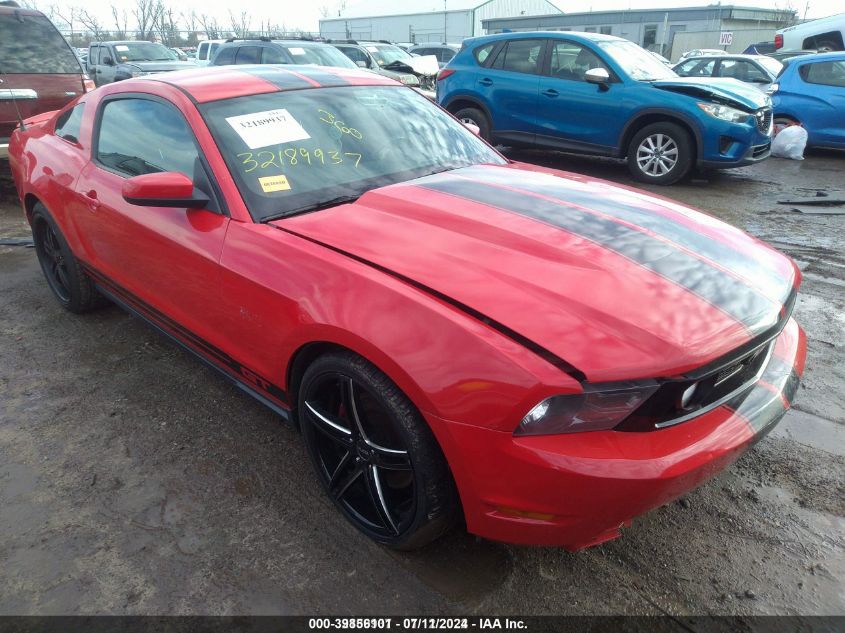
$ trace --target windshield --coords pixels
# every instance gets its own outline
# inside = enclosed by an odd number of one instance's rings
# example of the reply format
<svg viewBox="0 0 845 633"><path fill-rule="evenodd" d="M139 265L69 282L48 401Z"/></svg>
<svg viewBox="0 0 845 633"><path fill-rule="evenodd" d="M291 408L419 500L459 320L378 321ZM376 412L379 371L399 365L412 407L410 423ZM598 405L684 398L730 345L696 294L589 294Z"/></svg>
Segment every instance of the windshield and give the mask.
<svg viewBox="0 0 845 633"><path fill-rule="evenodd" d="M646 50L630 41L615 40L597 42L598 46L632 79L640 81L651 81L661 79L668 79L677 77L676 73L656 58Z"/></svg>
<svg viewBox="0 0 845 633"><path fill-rule="evenodd" d="M477 164L505 164L505 160L457 121L412 89L395 86L347 86L283 92L227 99L202 105L200 109L254 219L260 221L281 217L356 198L368 190L451 169Z"/></svg>
<svg viewBox="0 0 845 633"><path fill-rule="evenodd" d="M413 57L410 53L396 46L388 45L366 45L365 47L373 56L376 60L379 66L385 66L397 61L401 61L409 59Z"/></svg>
<svg viewBox="0 0 845 633"><path fill-rule="evenodd" d="M312 65L318 65L336 67L357 69L358 67L345 55L333 46L327 45L284 45L287 51L293 59L295 64Z"/></svg>
<svg viewBox="0 0 845 633"><path fill-rule="evenodd" d="M758 58L758 62L765 68L767 69L772 76L778 76L782 69L784 65L779 61L772 58L763 56L763 57Z"/></svg>
<svg viewBox="0 0 845 633"><path fill-rule="evenodd" d="M114 47L118 59L115 61L122 62L151 61L173 61L178 59L175 53L164 46L160 44L148 42L127 42L120 44L115 44Z"/></svg>

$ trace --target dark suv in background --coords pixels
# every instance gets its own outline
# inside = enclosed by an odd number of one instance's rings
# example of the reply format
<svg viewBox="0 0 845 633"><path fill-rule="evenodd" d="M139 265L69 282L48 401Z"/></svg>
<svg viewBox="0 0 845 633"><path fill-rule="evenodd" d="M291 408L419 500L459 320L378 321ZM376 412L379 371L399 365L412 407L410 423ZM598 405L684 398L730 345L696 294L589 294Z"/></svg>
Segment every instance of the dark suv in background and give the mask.
<svg viewBox="0 0 845 633"><path fill-rule="evenodd" d="M37 11L21 8L5 2L0 8L0 158L7 158L8 140L20 117L25 118L41 113L59 109L75 97L93 87L84 72L76 55L63 37L47 17Z"/></svg>
<svg viewBox="0 0 845 633"><path fill-rule="evenodd" d="M110 41L106 42L92 43L89 47L87 63L88 70L97 86L135 77L196 67L196 62L180 61L176 53L162 44L144 41Z"/></svg>
<svg viewBox="0 0 845 633"><path fill-rule="evenodd" d="M330 45L310 40L284 39L272 39L264 37L256 39L229 39L219 47L209 65L216 66L238 64L299 64L349 68L357 68L350 60Z"/></svg>

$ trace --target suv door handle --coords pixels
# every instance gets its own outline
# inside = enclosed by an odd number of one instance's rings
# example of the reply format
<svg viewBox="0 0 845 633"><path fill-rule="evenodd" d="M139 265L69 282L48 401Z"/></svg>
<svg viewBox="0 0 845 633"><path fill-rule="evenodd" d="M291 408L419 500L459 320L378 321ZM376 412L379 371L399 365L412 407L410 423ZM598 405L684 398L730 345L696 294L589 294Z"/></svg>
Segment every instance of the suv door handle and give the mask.
<svg viewBox="0 0 845 633"><path fill-rule="evenodd" d="M559 96L559 92L556 90L552 89L548 89L541 92L544 96L545 96L553 98Z"/></svg>
<svg viewBox="0 0 845 633"><path fill-rule="evenodd" d="M98 195L96 191L92 189L88 191L84 194L87 199L89 207L92 211L96 211L99 207L100 203L98 200Z"/></svg>
<svg viewBox="0 0 845 633"><path fill-rule="evenodd" d="M494 83L491 79L487 78L481 78L478 83L483 86L490 86Z"/></svg>

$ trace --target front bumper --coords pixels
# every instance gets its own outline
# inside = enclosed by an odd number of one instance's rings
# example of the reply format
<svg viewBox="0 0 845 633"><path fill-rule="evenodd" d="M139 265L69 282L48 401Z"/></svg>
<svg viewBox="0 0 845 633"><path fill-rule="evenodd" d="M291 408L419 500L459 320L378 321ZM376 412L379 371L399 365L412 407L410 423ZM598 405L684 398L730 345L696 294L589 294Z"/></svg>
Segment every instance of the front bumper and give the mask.
<svg viewBox="0 0 845 633"><path fill-rule="evenodd" d="M702 140L702 149L699 161L699 166L707 168L735 168L759 162L766 159L770 156L771 139L771 132L761 131L754 122L747 124L739 124L720 121L716 122L711 118L706 127L706 135Z"/></svg>
<svg viewBox="0 0 845 633"><path fill-rule="evenodd" d="M528 437L428 417L452 467L463 505L468 531L483 537L513 543L562 546L573 551L620 536L620 528L630 525L631 520L690 491L726 467L777 424L790 406L803 372L806 353L806 335L792 318L777 339L772 356L758 381L749 389L723 405L687 422L663 429L645 432L607 431Z"/></svg>

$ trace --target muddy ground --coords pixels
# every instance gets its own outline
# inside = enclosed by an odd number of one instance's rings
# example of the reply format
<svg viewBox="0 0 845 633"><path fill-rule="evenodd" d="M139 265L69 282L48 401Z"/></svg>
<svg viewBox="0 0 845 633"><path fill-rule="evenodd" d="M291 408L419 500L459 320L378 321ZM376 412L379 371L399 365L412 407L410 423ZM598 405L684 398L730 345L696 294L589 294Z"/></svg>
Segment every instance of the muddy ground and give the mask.
<svg viewBox="0 0 845 633"><path fill-rule="evenodd" d="M0 614L423 614L845 614L845 365L845 216L801 215L775 203L778 199L845 187L845 154L816 154L801 162L777 160L656 191L711 212L776 245L799 261L806 279L795 313L809 336L808 372L795 406L775 431L719 477L684 498L635 521L621 539L576 554L550 548L513 547L477 539L458 530L418 553L396 553L372 544L348 525L319 489L297 433L256 402L114 306L81 318L62 311L50 295L31 248L0 245ZM612 162L531 152L516 157L631 183L624 168ZM28 230L6 184L0 207L0 237L25 236Z"/></svg>

